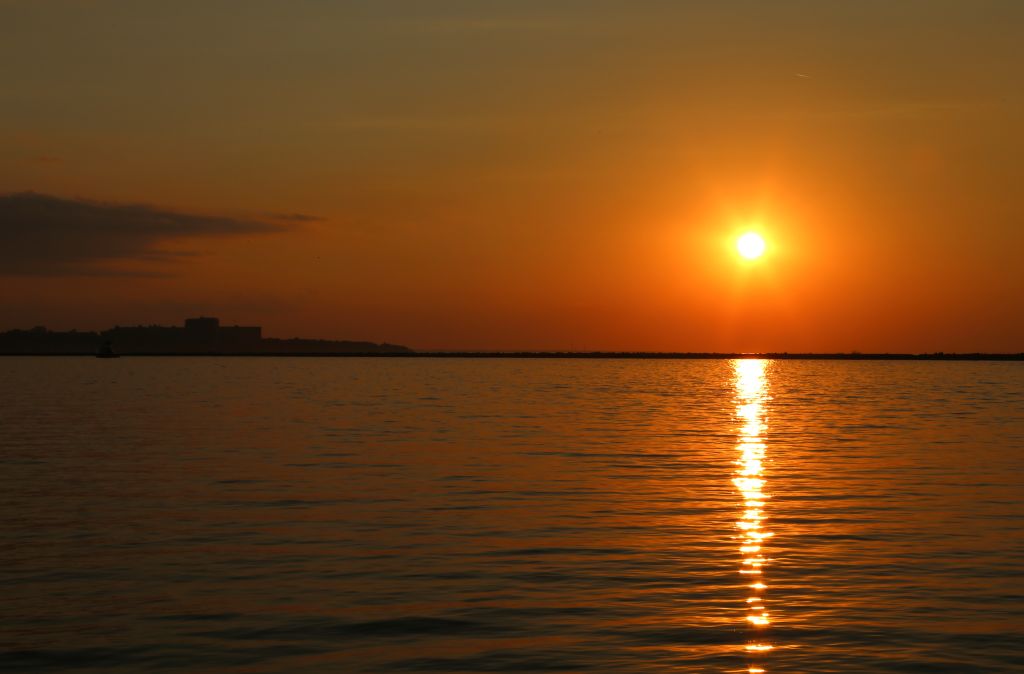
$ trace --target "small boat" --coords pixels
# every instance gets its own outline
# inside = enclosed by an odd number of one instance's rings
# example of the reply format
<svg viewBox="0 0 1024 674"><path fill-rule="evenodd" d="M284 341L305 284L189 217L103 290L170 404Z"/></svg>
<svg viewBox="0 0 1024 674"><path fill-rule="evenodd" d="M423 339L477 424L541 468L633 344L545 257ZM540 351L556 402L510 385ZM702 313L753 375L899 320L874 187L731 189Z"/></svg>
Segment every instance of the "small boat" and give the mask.
<svg viewBox="0 0 1024 674"><path fill-rule="evenodd" d="M113 351L111 343L109 341L105 341L100 347L96 354L96 358L119 358L120 356Z"/></svg>

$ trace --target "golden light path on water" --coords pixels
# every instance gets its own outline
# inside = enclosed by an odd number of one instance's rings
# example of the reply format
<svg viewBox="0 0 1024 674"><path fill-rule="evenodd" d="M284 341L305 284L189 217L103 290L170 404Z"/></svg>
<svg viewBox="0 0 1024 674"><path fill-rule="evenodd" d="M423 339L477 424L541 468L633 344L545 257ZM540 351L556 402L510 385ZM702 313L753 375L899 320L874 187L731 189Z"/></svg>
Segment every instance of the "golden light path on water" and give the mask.
<svg viewBox="0 0 1024 674"><path fill-rule="evenodd" d="M765 405L769 399L766 374L768 361L755 359L739 359L733 361L736 393L736 414L740 423L736 465L733 481L742 498L741 514L736 523L742 561L739 572L748 581L746 601L746 620L752 632L744 648L748 655L748 672L752 674L765 671L761 658L774 647L766 639L764 633L771 621L764 597L767 589L764 572L768 560L765 555L766 542L773 534L765 529L764 509L768 496L765 489L764 464L766 457L766 446L763 440L766 423Z"/></svg>

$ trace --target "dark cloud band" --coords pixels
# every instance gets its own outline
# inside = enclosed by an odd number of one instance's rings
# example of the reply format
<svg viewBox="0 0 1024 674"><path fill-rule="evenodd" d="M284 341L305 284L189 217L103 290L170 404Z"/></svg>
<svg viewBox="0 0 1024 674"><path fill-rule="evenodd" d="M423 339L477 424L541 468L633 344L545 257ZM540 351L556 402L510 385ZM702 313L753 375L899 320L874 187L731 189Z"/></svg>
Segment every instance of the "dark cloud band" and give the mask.
<svg viewBox="0 0 1024 674"><path fill-rule="evenodd" d="M72 275L125 274L123 263L166 264L188 257L189 251L166 251L160 247L174 240L269 233L285 229L281 224L225 217L216 217L178 212L145 205L116 204L77 199L68 199L28 192L0 195L0 275ZM154 272L143 270L137 273L148 275Z"/></svg>

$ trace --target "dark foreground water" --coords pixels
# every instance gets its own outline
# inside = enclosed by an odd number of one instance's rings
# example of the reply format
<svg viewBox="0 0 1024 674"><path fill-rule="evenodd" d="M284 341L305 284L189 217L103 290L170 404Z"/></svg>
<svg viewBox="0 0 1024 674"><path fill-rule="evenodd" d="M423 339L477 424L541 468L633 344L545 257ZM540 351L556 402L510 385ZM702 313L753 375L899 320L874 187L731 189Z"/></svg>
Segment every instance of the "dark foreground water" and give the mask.
<svg viewBox="0 0 1024 674"><path fill-rule="evenodd" d="M1024 363L295 359L0 358L0 670L127 672L1024 672Z"/></svg>

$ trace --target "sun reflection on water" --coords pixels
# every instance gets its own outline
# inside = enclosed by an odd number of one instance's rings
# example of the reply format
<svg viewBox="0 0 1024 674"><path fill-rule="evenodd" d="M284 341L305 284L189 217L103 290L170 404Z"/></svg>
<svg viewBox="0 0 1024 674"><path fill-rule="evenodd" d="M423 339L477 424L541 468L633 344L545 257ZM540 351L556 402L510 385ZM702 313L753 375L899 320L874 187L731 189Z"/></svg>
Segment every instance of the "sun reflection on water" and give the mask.
<svg viewBox="0 0 1024 674"><path fill-rule="evenodd" d="M769 497L765 491L764 464L767 450L762 436L766 428L764 404L769 400L766 373L768 360L738 359L733 362L735 377L737 416L741 423L737 447L739 455L737 459L733 482L742 497L741 514L736 523L742 558L739 573L749 580L745 619L752 632L744 649L751 660L748 666L748 673L764 672L763 663L753 659L773 649L773 645L766 642L764 631L772 623L764 600L767 587L764 581L764 568L769 560L764 554L765 543L773 534L765 529L764 505Z"/></svg>

